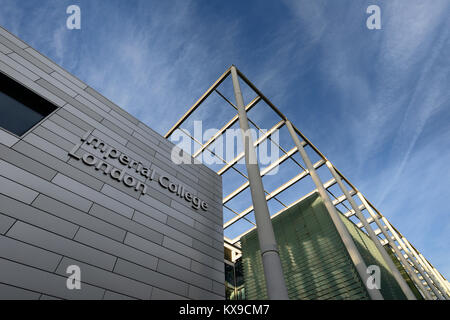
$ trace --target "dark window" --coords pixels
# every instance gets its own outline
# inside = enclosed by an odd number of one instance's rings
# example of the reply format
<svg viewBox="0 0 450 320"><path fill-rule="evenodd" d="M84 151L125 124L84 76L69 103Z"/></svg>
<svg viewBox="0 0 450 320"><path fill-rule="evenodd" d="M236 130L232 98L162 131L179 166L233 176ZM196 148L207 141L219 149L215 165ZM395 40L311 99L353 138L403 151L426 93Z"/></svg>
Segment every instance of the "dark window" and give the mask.
<svg viewBox="0 0 450 320"><path fill-rule="evenodd" d="M0 127L1 127L19 136L23 135L27 131L57 108L56 106L46 100L0 72Z"/></svg>

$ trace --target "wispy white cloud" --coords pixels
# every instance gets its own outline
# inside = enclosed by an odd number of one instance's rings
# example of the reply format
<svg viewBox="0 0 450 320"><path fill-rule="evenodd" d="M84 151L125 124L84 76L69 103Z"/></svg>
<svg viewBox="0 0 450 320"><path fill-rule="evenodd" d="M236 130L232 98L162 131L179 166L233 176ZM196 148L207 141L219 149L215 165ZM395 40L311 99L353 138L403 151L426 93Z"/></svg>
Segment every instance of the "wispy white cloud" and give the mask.
<svg viewBox="0 0 450 320"><path fill-rule="evenodd" d="M448 222L449 212L436 202L438 198L450 197L445 177L440 174L444 170L447 151L436 161L442 151L442 144L449 140L448 130L435 128L431 119L448 114L450 99L448 88L450 73L446 53L450 48L448 14L450 7L449 1L436 1L431 4L419 1L380 1L383 29L378 31L364 30L365 8L363 3L347 8L345 13L329 6L330 2L321 3L288 2L288 5L307 26L303 31L310 33L310 39L320 38L319 62L324 81L339 92L330 103L340 108L334 119L328 123L324 118L333 116L329 109L324 109L327 115L316 114L314 125L319 128L329 124L325 135L313 130L313 142L325 147L321 148L379 208L422 250L431 255L431 260L449 274L450 262L444 258L433 258L445 256L448 244ZM433 131L432 138L428 137L426 149L420 142L424 130ZM336 32L340 27L345 24L345 32ZM438 221L443 224L439 227L435 226ZM354 21L362 21L358 26ZM368 64L362 66L361 60Z"/></svg>
<svg viewBox="0 0 450 320"><path fill-rule="evenodd" d="M400 14L392 18L388 26L393 31L385 39L384 45L386 53L383 57L382 63L389 66L390 70L395 69L396 79L401 78L405 83L408 78L414 77L412 88L404 92L407 96L405 103L400 104L390 103L398 109L402 109L403 115L400 120L393 141L393 148L398 155L399 163L397 171L386 186L378 201L382 202L401 176L409 159L417 141L430 117L440 108L445 107L450 101L450 95L448 91L448 82L449 72L442 71L439 60L442 53L448 45L449 28L439 28L447 19L445 12L448 12L449 6L448 2L437 2L433 8L425 10L423 2L411 6L403 12L399 6L388 8ZM423 51L423 46L427 46L427 50Z"/></svg>

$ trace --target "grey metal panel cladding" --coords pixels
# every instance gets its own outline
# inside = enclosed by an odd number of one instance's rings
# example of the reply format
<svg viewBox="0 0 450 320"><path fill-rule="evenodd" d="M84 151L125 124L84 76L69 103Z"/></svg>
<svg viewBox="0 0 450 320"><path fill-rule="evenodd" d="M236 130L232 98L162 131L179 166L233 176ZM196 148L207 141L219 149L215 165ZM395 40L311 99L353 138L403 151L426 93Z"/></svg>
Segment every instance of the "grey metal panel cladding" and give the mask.
<svg viewBox="0 0 450 320"><path fill-rule="evenodd" d="M212 290L212 280L206 278L201 275L176 266L172 264L165 261L161 260L158 265L157 271L163 273L172 277L183 281L187 281L191 283L195 283L195 285L201 288L208 290Z"/></svg>
<svg viewBox="0 0 450 320"><path fill-rule="evenodd" d="M15 136L8 132L2 129L0 129L0 145L4 145L8 147L10 147L12 146L20 140Z"/></svg>
<svg viewBox="0 0 450 320"><path fill-rule="evenodd" d="M168 219L167 224L173 228L182 232L186 234L195 239L197 239L209 245L213 244L213 239L210 234L200 232L192 227L171 217L168 217Z"/></svg>
<svg viewBox="0 0 450 320"><path fill-rule="evenodd" d="M98 233L116 240L119 241L123 241L126 231L103 221L84 212L71 207L44 195L40 194L33 203L35 207L48 212L63 219L78 225L83 225L92 230Z"/></svg>
<svg viewBox="0 0 450 320"><path fill-rule="evenodd" d="M87 284L83 285L81 290L67 290L65 285L67 277L48 272L22 264L0 258L0 278L0 282L4 284L26 289L31 291L43 293L51 296L60 297L66 299L101 299L105 290L97 287L92 286Z"/></svg>
<svg viewBox="0 0 450 320"><path fill-rule="evenodd" d="M137 299L124 295L120 294L110 291L106 291L105 296L104 294L104 299L107 300L135 300Z"/></svg>
<svg viewBox="0 0 450 320"><path fill-rule="evenodd" d="M116 260L114 256L93 248L49 232L39 228L18 221L13 226L6 234L7 236L24 242L65 256L74 258L100 267L108 270L112 270Z"/></svg>
<svg viewBox="0 0 450 320"><path fill-rule="evenodd" d="M0 214L0 234L2 234L6 233L16 220L7 216Z"/></svg>
<svg viewBox="0 0 450 320"><path fill-rule="evenodd" d="M14 36L5 29L2 27L0 27L0 35L5 38L9 40L10 42L15 43L15 45L23 49L24 48L28 47L28 45L16 37Z"/></svg>
<svg viewBox="0 0 450 320"><path fill-rule="evenodd" d="M63 117L56 113L54 113L49 119L55 123L56 124L62 127L76 135L80 137L87 131L93 129L91 128L87 128L83 129L75 124L69 121ZM81 120L80 123L81 125Z"/></svg>
<svg viewBox="0 0 450 320"><path fill-rule="evenodd" d="M63 300L60 298L58 298L51 296L43 294L41 296L40 294L39 300L53 300L51 301L58 300Z"/></svg>
<svg viewBox="0 0 450 320"><path fill-rule="evenodd" d="M224 299L224 296L215 294L197 287L190 285L189 288L189 297L193 299L209 299L220 300Z"/></svg>
<svg viewBox="0 0 450 320"><path fill-rule="evenodd" d="M38 193L17 183L13 181L0 176L0 193L16 199L26 203L30 203L37 197Z"/></svg>
<svg viewBox="0 0 450 320"><path fill-rule="evenodd" d="M20 142L24 141L36 147L41 150L46 151L46 152L63 161L67 161L68 158L67 151L51 143L37 135L32 132L29 132Z"/></svg>
<svg viewBox="0 0 450 320"><path fill-rule="evenodd" d="M53 70L47 66L36 59L28 52L19 48L16 44L11 41L10 42L11 38L7 39L2 35L0 35L0 42L2 43L11 50L14 51L9 53L11 54L16 53L23 57L24 59L28 61L33 65L42 70L46 72L50 72Z"/></svg>
<svg viewBox="0 0 450 320"><path fill-rule="evenodd" d="M197 262L193 260L191 266L191 270L197 273L202 274L208 274L211 278L212 279L221 283L224 283L225 279L225 277L223 271L219 271L215 269L208 267L205 265Z"/></svg>
<svg viewBox="0 0 450 320"><path fill-rule="evenodd" d="M38 293L27 290L22 289L7 285L3 284L0 284L0 300L38 300L41 295L42 294Z"/></svg>
<svg viewBox="0 0 450 320"><path fill-rule="evenodd" d="M59 116L63 119L76 126L83 130L83 133L87 131L93 130L94 128L92 125L85 121L63 108L62 108L58 110L53 114Z"/></svg>
<svg viewBox="0 0 450 320"><path fill-rule="evenodd" d="M127 275L132 278L155 287L164 288L168 291L181 295L186 296L187 294L188 284L184 282L154 271L132 263L119 259L115 267L115 272L123 275Z"/></svg>
<svg viewBox="0 0 450 320"><path fill-rule="evenodd" d="M7 54L12 53L13 51L7 47L0 43L0 52Z"/></svg>
<svg viewBox="0 0 450 320"><path fill-rule="evenodd" d="M154 256L159 257L172 263L182 267L188 269L190 265L191 259L188 257L173 251L162 246L154 243L130 233L128 233L126 237L124 242L125 244Z"/></svg>
<svg viewBox="0 0 450 320"><path fill-rule="evenodd" d="M6 216L43 228L47 230L66 237L71 238L74 236L78 228L75 224L69 222L32 207L21 202L0 194L0 212Z"/></svg>
<svg viewBox="0 0 450 320"><path fill-rule="evenodd" d="M146 216L145 217L152 220L147 226L146 223L139 223L139 220L135 219L138 213L139 212L135 212L133 217L136 221L131 220L119 214L98 205L94 204L89 212L90 214L108 222L113 225L118 226L123 229L146 239L156 243L161 243L163 236L160 232L164 232L166 231L160 228L165 225L161 223ZM159 232L154 230L159 230Z"/></svg>
<svg viewBox="0 0 450 320"><path fill-rule="evenodd" d="M152 292L151 300L188 300L188 298L183 296L180 296L170 292L156 288L154 288Z"/></svg>
<svg viewBox="0 0 450 320"><path fill-rule="evenodd" d="M169 299L221 298L223 275L223 240L221 202L221 177L202 165L176 165L171 162L171 143L109 100L5 30L0 27L0 70L31 90L57 105L58 109L22 137L10 139L10 143L0 144L0 214L0 297L28 299ZM155 180L164 174L207 202L209 211L195 210L190 203L161 187L158 182L142 179L148 186L145 196L67 154L86 132L94 129L93 135L132 158L156 170ZM71 264L79 265L82 272L82 291L68 290L66 268ZM84 145L77 154L91 153L97 157L101 154L89 145ZM108 163L120 167L117 159L108 159ZM129 172L135 178L142 178L137 173Z"/></svg>
<svg viewBox="0 0 450 320"><path fill-rule="evenodd" d="M0 54L0 61L19 71L21 73L32 80L35 81L39 79L39 76L35 74L37 73L31 71L23 66L12 59L11 60L11 55L9 56L2 54Z"/></svg>
<svg viewBox="0 0 450 320"><path fill-rule="evenodd" d="M136 222L134 227L134 231L137 225L146 231L143 236L145 239L161 244L163 239L163 235L165 235L176 240L189 245L192 245L193 240L190 236L183 233L175 229L148 216L143 214L136 210L132 219ZM147 235L148 231L152 231L152 229L160 231L161 233L157 232L158 236L157 237L153 236L150 239ZM135 232L134 233L140 236L140 232ZM157 240L156 242L155 237ZM153 232L156 233L156 231Z"/></svg>
<svg viewBox="0 0 450 320"><path fill-rule="evenodd" d="M74 239L78 241L92 247L94 246L100 250L109 254L128 260L146 267L152 269L156 269L158 259L154 256L145 253L130 246L126 245L122 243L118 243L111 239L105 237L94 232L81 228Z"/></svg>
<svg viewBox="0 0 450 320"><path fill-rule="evenodd" d="M30 172L46 180L50 180L56 175L56 171L34 160L29 157L22 154L10 148L8 148L0 144L0 158L8 162L20 167L25 168Z"/></svg>
<svg viewBox="0 0 450 320"><path fill-rule="evenodd" d="M134 280L129 278L91 265L85 264L77 260L64 258L61 263L56 273L64 276L68 266L73 265L79 265L84 275L84 283L91 286L100 287L118 293L141 299L149 299L152 289L152 287L143 283ZM78 290L70 290L74 292Z"/></svg>

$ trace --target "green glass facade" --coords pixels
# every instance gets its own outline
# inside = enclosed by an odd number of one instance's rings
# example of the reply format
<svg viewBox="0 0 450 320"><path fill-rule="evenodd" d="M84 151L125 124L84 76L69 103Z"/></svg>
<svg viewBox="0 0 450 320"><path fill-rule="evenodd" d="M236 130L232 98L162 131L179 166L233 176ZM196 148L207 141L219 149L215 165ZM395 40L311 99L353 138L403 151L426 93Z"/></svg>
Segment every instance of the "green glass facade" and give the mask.
<svg viewBox="0 0 450 320"><path fill-rule="evenodd" d="M324 204L318 194L314 194L272 219L275 234L278 242L283 269L290 299L344 299L349 300L360 299L365 300L370 299L364 284L360 278L328 213ZM341 216L366 264L379 266L381 273L381 293L385 299L405 299L404 295L381 256L372 240L361 230L349 220ZM241 238L245 294L247 299L267 299L262 263L256 231L255 230Z"/></svg>
<svg viewBox="0 0 450 320"><path fill-rule="evenodd" d="M407 283L407 284L412 291L415 296L417 300L424 300L423 296L421 294L417 288L414 284L413 280L410 277L406 271L395 256L391 249L389 245L385 246L387 250L397 268L400 272L400 273Z"/></svg>

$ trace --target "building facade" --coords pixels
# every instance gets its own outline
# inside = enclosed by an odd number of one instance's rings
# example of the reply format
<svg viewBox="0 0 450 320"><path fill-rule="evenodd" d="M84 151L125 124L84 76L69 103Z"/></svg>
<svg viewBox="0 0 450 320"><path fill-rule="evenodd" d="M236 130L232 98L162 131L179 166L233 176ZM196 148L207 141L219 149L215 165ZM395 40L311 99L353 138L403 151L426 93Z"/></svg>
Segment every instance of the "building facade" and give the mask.
<svg viewBox="0 0 450 320"><path fill-rule="evenodd" d="M286 295L291 299L405 299L446 299L450 297L449 283L366 198L334 166L235 66L231 66L163 137L0 26L0 299L225 299L268 299L267 283L286 283ZM262 170L258 169L248 176L235 166L251 151L239 153L216 172L197 162L196 157L210 151L208 147L239 120L241 129L245 127L246 113L259 102L265 103L282 119L250 145L258 147L285 126L295 146L287 148L277 145L284 154ZM214 91L237 113L191 156L173 145L168 139ZM272 255L278 247L280 268L265 275L273 281L265 280L256 227L256 216L265 218L273 228L276 237L262 254ZM277 167L287 163L288 158L297 166L290 172L296 176L272 190L265 190L260 179ZM315 189L298 199L290 204L280 196L305 178L312 178ZM243 198L252 204L239 212L230 207L230 201L256 184L262 187ZM367 290L367 265L381 268L380 289ZM238 108L218 90L230 74ZM251 88L257 96L244 107L239 79ZM263 208L271 201L277 201L282 209ZM320 168L329 168L332 178L323 183L320 177L330 177ZM180 155L192 164L175 164ZM246 179L229 178L230 171ZM222 175L226 186L227 195L222 194ZM299 152L303 165L294 158ZM253 120L246 119L260 130Z"/></svg>
<svg viewBox="0 0 450 320"><path fill-rule="evenodd" d="M0 299L225 299L223 254L222 197L221 177L202 164L177 165L170 161L174 146L167 140L84 83L4 29L0 28L0 265Z"/></svg>

